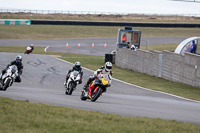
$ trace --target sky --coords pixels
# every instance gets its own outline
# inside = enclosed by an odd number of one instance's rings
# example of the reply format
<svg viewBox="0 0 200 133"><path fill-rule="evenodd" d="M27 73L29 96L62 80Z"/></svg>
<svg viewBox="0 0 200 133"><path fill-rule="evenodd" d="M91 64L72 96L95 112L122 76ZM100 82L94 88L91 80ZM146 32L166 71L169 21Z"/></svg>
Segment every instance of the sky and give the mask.
<svg viewBox="0 0 200 133"><path fill-rule="evenodd" d="M183 15L194 14L199 14L200 17L200 0L195 0L196 2L193 0L143 0L0 0L0 9L16 9L47 10L54 10L75 11L88 11L107 12L128 13L160 14L179 14Z"/></svg>

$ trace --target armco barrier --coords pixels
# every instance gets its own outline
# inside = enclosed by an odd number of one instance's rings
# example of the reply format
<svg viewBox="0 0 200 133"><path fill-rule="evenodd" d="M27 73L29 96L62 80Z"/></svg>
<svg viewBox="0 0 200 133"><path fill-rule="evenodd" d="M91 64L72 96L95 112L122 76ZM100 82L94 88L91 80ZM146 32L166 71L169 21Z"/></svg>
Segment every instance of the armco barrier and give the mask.
<svg viewBox="0 0 200 133"><path fill-rule="evenodd" d="M169 27L173 28L177 27L188 28L200 28L200 23L136 23L120 22L96 22L92 21L94 22L88 21L64 21L48 20L31 20L31 24L34 25L74 25L91 26L124 26L141 27L162 27L171 28Z"/></svg>
<svg viewBox="0 0 200 133"><path fill-rule="evenodd" d="M26 20L12 19L0 19L0 24L5 25L31 25L31 20Z"/></svg>

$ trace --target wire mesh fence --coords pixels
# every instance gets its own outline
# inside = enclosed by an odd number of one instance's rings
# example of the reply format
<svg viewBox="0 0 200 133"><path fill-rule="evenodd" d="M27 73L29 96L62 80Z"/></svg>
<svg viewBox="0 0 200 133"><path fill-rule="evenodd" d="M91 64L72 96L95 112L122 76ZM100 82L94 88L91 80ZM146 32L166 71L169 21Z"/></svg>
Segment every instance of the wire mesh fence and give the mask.
<svg viewBox="0 0 200 133"><path fill-rule="evenodd" d="M152 15L169 16L185 16L200 17L200 13L198 14L163 14L155 13L157 14L153 13L149 14L145 13L129 13L113 12L107 12L91 11L74 11L58 10L36 10L20 9L0 9L0 13L21 13L38 14L96 14L113 15L128 15L132 14L141 15Z"/></svg>

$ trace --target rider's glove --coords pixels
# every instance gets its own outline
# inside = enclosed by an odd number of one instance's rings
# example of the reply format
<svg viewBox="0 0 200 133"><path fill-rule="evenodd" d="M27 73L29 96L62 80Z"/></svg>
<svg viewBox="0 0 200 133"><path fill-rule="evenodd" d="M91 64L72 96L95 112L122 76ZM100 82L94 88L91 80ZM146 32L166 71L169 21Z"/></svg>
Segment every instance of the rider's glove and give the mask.
<svg viewBox="0 0 200 133"><path fill-rule="evenodd" d="M83 83L82 82L82 80L79 80L79 84Z"/></svg>
<svg viewBox="0 0 200 133"><path fill-rule="evenodd" d="M69 74L67 74L66 77L69 77Z"/></svg>

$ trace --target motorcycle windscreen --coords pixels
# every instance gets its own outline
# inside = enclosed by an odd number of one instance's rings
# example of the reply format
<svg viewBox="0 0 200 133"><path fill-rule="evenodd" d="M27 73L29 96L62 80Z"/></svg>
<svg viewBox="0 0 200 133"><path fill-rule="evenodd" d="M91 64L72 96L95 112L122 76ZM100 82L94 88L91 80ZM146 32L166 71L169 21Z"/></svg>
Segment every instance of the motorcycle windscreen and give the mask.
<svg viewBox="0 0 200 133"><path fill-rule="evenodd" d="M107 74L101 74L101 78L102 82L104 85L108 84L109 78Z"/></svg>

